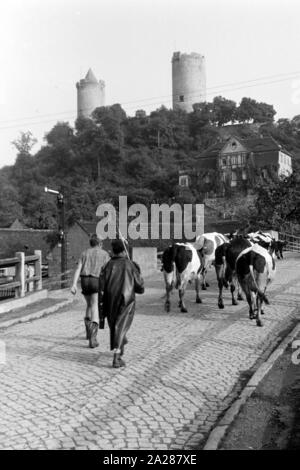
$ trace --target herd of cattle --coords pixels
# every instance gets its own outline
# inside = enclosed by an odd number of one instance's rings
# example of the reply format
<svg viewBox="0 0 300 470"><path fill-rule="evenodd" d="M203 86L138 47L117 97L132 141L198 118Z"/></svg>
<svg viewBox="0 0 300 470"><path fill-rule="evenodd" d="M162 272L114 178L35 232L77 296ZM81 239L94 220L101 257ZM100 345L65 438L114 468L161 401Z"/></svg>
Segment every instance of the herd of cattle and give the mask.
<svg viewBox="0 0 300 470"><path fill-rule="evenodd" d="M174 243L163 252L162 259L162 269L164 276L166 291L165 311L170 311L170 294L174 287L178 289L179 295L179 306L182 312L188 312L183 298L188 283L194 280L196 292L196 303L202 303L200 295L200 287L202 279L202 289L206 290L209 286L206 280L207 269L214 264L219 290L218 305L220 309L224 309L223 294L223 287L230 287L232 301L232 305L237 305L237 300L242 300L242 290L245 294L249 307L249 319L256 319L257 326L264 326L261 319L262 309L262 303L269 303L266 293L267 286L273 280L275 273L275 255L279 259L283 258L283 248L286 242L279 240L277 241L267 233L259 231L245 236L236 234L224 235L216 232L206 233L197 237L194 243ZM235 295L237 289L237 299Z"/></svg>

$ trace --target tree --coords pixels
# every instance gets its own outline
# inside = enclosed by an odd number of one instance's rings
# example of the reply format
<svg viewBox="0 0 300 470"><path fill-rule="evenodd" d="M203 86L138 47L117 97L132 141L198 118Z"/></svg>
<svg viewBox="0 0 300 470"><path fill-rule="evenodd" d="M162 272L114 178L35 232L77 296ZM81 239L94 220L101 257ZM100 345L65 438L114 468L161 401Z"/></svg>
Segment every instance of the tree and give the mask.
<svg viewBox="0 0 300 470"><path fill-rule="evenodd" d="M268 225L276 230L288 230L294 224L298 224L300 217L300 193L299 189L300 185L300 177L298 173L294 173L287 177L281 177L276 180L271 180L268 182L261 183L256 186L257 199L256 202L258 221L264 225Z"/></svg>
<svg viewBox="0 0 300 470"><path fill-rule="evenodd" d="M33 146L37 143L37 139L33 137L33 134L29 131L25 132L20 132L20 137L15 140L11 142L15 147L18 151L19 154L29 155Z"/></svg>
<svg viewBox="0 0 300 470"><path fill-rule="evenodd" d="M214 98L212 105L214 120L217 124L219 126L221 126L229 122L233 122L235 120L236 108L236 103L233 101L220 96Z"/></svg>
<svg viewBox="0 0 300 470"><path fill-rule="evenodd" d="M58 122L58 123L54 125L50 132L46 133L45 138L46 142L47 140L48 145L55 146L67 146L71 145L72 142L74 137L74 131L67 122Z"/></svg>
<svg viewBox="0 0 300 470"><path fill-rule="evenodd" d="M240 105L236 110L236 119L240 122L248 122L258 123L269 122L273 122L276 112L273 107L273 106L266 103L260 102L260 103L253 99L244 97L241 101Z"/></svg>

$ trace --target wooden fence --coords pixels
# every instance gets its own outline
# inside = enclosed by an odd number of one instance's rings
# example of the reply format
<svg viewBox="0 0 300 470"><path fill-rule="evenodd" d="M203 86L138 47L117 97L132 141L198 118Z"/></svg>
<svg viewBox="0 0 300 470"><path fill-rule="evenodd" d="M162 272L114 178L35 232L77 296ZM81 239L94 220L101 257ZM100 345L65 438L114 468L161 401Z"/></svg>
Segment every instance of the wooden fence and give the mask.
<svg viewBox="0 0 300 470"><path fill-rule="evenodd" d="M0 269L9 271L10 270L5 268L12 268L13 274L4 277L12 277L12 281L5 282L0 284L0 297L3 298L13 295L16 297L24 297L27 292L37 291L42 289L42 254L40 250L35 250L34 255L27 256L22 252L16 252L14 258L0 259ZM11 293L11 295L7 295L7 293Z"/></svg>
<svg viewBox="0 0 300 470"><path fill-rule="evenodd" d="M290 251L296 252L300 252L300 237L290 234L282 232L279 232L279 239L282 240L286 241L286 243L285 250Z"/></svg>

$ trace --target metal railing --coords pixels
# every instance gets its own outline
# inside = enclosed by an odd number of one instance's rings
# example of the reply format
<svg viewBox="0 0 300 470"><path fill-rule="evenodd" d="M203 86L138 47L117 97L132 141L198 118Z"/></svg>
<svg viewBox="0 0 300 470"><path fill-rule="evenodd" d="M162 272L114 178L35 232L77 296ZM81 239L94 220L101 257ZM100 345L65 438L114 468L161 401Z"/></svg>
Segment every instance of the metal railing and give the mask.
<svg viewBox="0 0 300 470"><path fill-rule="evenodd" d="M8 268L12 268L13 273L4 277L8 278L13 278L7 282L0 283L0 298L11 297L24 297L27 292L37 291L42 289L42 252L39 250L35 250L34 255L27 256L22 252L17 252L13 258L0 259L0 269L5 270Z"/></svg>

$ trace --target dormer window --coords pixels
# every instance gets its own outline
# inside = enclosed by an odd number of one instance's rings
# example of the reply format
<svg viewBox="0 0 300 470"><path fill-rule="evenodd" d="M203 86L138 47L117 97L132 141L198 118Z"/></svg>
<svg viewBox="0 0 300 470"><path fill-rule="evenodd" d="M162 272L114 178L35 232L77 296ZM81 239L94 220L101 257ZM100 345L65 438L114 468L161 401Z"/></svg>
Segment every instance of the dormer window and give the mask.
<svg viewBox="0 0 300 470"><path fill-rule="evenodd" d="M231 145L231 146L234 150L235 148L236 150L237 144L234 140Z"/></svg>

